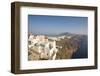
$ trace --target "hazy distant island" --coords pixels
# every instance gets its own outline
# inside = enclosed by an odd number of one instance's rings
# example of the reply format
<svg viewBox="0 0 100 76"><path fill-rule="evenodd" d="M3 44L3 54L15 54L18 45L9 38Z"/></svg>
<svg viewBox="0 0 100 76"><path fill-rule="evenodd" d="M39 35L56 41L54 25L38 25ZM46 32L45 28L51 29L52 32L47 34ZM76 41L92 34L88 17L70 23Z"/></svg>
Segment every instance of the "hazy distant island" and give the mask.
<svg viewBox="0 0 100 76"><path fill-rule="evenodd" d="M57 35L52 34L54 35L46 34L39 34L29 33L28 36L28 60L54 60L63 59L67 59L82 58L87 58L88 56L88 52L87 47L88 49L87 43L88 45L87 41L88 43L87 38L88 38L87 35L77 34L70 33L68 32L63 32L65 33L55 34Z"/></svg>

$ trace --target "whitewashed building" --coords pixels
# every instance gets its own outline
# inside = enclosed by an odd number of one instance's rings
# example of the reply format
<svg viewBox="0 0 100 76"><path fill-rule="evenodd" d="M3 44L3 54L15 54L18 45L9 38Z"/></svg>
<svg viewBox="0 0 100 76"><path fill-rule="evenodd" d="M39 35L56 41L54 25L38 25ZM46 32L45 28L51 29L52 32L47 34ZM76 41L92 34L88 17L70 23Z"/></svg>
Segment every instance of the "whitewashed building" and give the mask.
<svg viewBox="0 0 100 76"><path fill-rule="evenodd" d="M41 35L39 35L35 36L31 34L29 37L28 41L31 43L28 45L29 50L30 48L34 48L32 49L39 53L40 54L40 58L48 59L55 60L56 56L56 54L58 50L56 47L56 40L54 39L51 41L49 41L47 36ZM38 50L36 50L34 49L38 48Z"/></svg>

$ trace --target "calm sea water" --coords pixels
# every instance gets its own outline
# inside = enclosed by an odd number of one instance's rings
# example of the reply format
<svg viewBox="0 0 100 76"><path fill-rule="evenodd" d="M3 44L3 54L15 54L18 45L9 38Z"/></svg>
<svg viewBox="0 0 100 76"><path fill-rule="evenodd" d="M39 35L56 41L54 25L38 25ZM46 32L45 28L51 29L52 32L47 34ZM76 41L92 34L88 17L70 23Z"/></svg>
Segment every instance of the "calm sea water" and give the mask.
<svg viewBox="0 0 100 76"><path fill-rule="evenodd" d="M73 54L72 59L77 58L88 58L88 45L87 40L82 40L80 43L80 48L76 51L77 52Z"/></svg>

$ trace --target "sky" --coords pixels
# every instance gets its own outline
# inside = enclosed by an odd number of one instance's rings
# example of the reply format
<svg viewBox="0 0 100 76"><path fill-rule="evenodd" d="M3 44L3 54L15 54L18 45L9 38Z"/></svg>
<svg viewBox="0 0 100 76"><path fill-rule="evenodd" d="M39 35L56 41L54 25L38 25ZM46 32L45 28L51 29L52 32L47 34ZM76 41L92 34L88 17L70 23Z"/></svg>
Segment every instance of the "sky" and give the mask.
<svg viewBox="0 0 100 76"><path fill-rule="evenodd" d="M59 34L67 32L71 33L80 34L87 34L88 28L88 18L86 17L77 17L71 16L73 17L69 16L53 16L39 15L28 15L28 32L32 32L34 34Z"/></svg>

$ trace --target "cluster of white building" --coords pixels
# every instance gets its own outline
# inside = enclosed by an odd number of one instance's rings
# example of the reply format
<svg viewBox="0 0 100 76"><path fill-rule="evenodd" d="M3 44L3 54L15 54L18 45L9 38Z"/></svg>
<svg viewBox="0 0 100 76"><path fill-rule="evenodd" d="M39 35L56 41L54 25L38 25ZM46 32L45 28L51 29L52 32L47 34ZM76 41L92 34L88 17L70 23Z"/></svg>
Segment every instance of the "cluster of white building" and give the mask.
<svg viewBox="0 0 100 76"><path fill-rule="evenodd" d="M37 53L39 54L41 59L44 58L45 59L49 59L47 60L51 59L49 60L55 60L57 51L58 51L56 44L56 40L54 39L51 41L49 40L47 36L41 35L34 35L30 34L28 39L29 43L28 47L30 52L30 48L32 48L35 52L39 52ZM37 49L36 50L36 48L37 48ZM35 55L35 54L34 53L34 55ZM34 57L34 56L33 55L33 57Z"/></svg>

